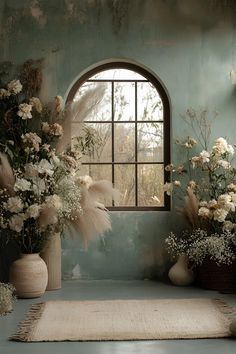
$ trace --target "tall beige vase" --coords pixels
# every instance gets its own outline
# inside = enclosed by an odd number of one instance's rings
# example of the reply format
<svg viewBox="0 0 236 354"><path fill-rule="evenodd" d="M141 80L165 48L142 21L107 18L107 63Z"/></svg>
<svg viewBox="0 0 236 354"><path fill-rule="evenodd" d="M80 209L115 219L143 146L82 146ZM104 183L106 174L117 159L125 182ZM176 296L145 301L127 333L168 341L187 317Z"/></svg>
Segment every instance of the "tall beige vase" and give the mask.
<svg viewBox="0 0 236 354"><path fill-rule="evenodd" d="M13 262L10 267L9 276L10 283L15 287L17 296L21 298L34 298L39 297L44 294L47 285L48 277L47 268L45 263L41 257L37 254L22 254L20 258Z"/></svg>
<svg viewBox="0 0 236 354"><path fill-rule="evenodd" d="M41 256L45 262L47 266L48 272L48 281L46 290L56 290L61 288L61 242L60 233L55 233L50 236L50 237L44 249L41 253Z"/></svg>

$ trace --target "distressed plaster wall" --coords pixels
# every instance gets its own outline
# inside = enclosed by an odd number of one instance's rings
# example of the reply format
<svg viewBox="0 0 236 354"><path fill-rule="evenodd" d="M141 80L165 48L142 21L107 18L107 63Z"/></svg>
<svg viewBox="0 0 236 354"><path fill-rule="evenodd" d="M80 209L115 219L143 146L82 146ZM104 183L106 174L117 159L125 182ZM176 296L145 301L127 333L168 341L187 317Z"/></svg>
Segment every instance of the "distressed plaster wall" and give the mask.
<svg viewBox="0 0 236 354"><path fill-rule="evenodd" d="M167 88L172 104L172 138L191 134L179 116L189 107L217 110L219 115L213 129L213 135L222 135L234 139L236 98L234 86L229 81L229 71L236 68L236 41L235 37L236 15L236 5L235 0L72 0L0 0L0 61L11 60L18 64L28 59L45 58L43 98L60 94L66 98L66 94L76 77L88 67L104 60L121 58L134 61L146 66L160 77ZM106 235L104 241L99 240L92 242L88 252L84 252L79 241L63 240L63 272L65 277L102 278L141 278L161 276L166 272L168 263L166 254L163 248L163 238L169 231L182 228L179 219L173 210L169 212L132 212L112 213L113 231ZM177 156L172 145L173 160Z"/></svg>

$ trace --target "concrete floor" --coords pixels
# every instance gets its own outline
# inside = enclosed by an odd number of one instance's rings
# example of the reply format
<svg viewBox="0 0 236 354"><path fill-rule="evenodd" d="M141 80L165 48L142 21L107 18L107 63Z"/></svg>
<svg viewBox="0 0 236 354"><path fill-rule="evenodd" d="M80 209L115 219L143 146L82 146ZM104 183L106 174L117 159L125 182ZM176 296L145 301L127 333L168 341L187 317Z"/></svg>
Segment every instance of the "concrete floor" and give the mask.
<svg viewBox="0 0 236 354"><path fill-rule="evenodd" d="M8 341L8 337L13 334L18 324L24 317L27 310L32 303L48 300L59 299L69 300L110 299L128 299L179 298L193 298L200 297L223 298L230 304L236 306L236 294L224 295L215 292L198 289L190 287L186 288L175 287L170 285L152 281L65 281L61 290L48 292L41 299L27 300L18 300L14 305L14 309L13 313L0 318L0 353L3 354L73 354L135 354L213 354L231 354L236 353L236 339L227 339L181 340L138 341L118 342L61 342L39 343L26 343L12 342Z"/></svg>

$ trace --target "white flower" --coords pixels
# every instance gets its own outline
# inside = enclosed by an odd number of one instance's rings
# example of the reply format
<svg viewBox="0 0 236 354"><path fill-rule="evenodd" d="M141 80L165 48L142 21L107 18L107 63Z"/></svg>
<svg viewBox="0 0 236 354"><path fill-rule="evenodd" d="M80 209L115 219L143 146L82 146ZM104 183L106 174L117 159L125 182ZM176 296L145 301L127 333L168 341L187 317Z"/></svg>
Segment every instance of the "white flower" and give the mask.
<svg viewBox="0 0 236 354"><path fill-rule="evenodd" d="M20 233L22 229L24 224L24 220L25 218L24 214L18 214L14 215L10 218L9 223L9 228L14 231Z"/></svg>
<svg viewBox="0 0 236 354"><path fill-rule="evenodd" d="M42 104L39 98L35 97L31 97L33 98L30 98L29 103L38 113L41 113L42 111Z"/></svg>
<svg viewBox="0 0 236 354"><path fill-rule="evenodd" d="M0 99L8 98L11 94L9 91L3 88L1 88L0 91Z"/></svg>
<svg viewBox="0 0 236 354"><path fill-rule="evenodd" d="M224 205L231 202L231 198L232 198L230 194L223 194L218 197L218 202L220 205Z"/></svg>
<svg viewBox="0 0 236 354"><path fill-rule="evenodd" d="M61 125L57 123L51 124L51 125L46 122L43 122L42 125L42 131L46 134L53 136L62 136L63 134L63 129Z"/></svg>
<svg viewBox="0 0 236 354"><path fill-rule="evenodd" d="M235 225L236 224L234 224L230 221L224 221L224 223L222 229L225 231L232 231L234 229Z"/></svg>
<svg viewBox="0 0 236 354"><path fill-rule="evenodd" d="M30 119L32 118L32 114L31 113L32 109L32 105L25 103L19 105L19 112L18 110L17 115L21 117L23 120Z"/></svg>
<svg viewBox="0 0 236 354"><path fill-rule="evenodd" d="M219 222L224 222L226 218L228 213L225 209L220 208L216 209L213 213L213 216L214 220L218 221Z"/></svg>
<svg viewBox="0 0 236 354"><path fill-rule="evenodd" d="M172 194L173 188L173 184L171 183L166 182L163 187L164 192L166 192L166 194L170 196Z"/></svg>
<svg viewBox="0 0 236 354"><path fill-rule="evenodd" d="M208 151L204 150L200 153L200 158L202 163L207 163L211 160L209 160L210 155Z"/></svg>
<svg viewBox="0 0 236 354"><path fill-rule="evenodd" d="M14 185L14 190L17 191L26 191L31 189L31 183L25 179L23 178L17 178L17 179Z"/></svg>
<svg viewBox="0 0 236 354"><path fill-rule="evenodd" d="M63 110L64 102L62 97L57 95L54 99L54 104L55 110L58 114L59 113Z"/></svg>
<svg viewBox="0 0 236 354"><path fill-rule="evenodd" d="M213 209L217 208L218 204L216 200L214 199L213 199L209 201L208 204L208 208Z"/></svg>
<svg viewBox="0 0 236 354"><path fill-rule="evenodd" d="M231 201L234 205L235 207L236 205L236 193L232 193L230 194L231 196Z"/></svg>
<svg viewBox="0 0 236 354"><path fill-rule="evenodd" d="M203 201L205 200L201 201L200 201L199 205L201 206L199 207L208 207L208 205L207 201Z"/></svg>
<svg viewBox="0 0 236 354"><path fill-rule="evenodd" d="M184 147L186 147L188 149L194 148L192 147L197 144L197 141L193 138L189 137L187 141L184 143Z"/></svg>
<svg viewBox="0 0 236 354"><path fill-rule="evenodd" d="M22 91L22 85L19 80L12 80L12 81L8 83L7 87L9 92L14 95L15 95Z"/></svg>
<svg viewBox="0 0 236 354"><path fill-rule="evenodd" d="M27 217L36 219L37 218L38 218L41 208L39 204L35 203L37 204L33 204L27 209L26 213Z"/></svg>
<svg viewBox="0 0 236 354"><path fill-rule="evenodd" d="M165 170L168 172L172 172L174 168L174 165L172 164L168 164L167 166L166 164Z"/></svg>
<svg viewBox="0 0 236 354"><path fill-rule="evenodd" d="M38 167L38 172L44 174L48 174L46 175L52 176L54 172L53 167L53 166L48 160L44 159L43 159L41 160L40 161Z"/></svg>
<svg viewBox="0 0 236 354"><path fill-rule="evenodd" d="M224 168L222 169L229 170L231 168L231 164L227 161L223 160L218 160L217 163L218 166Z"/></svg>
<svg viewBox="0 0 236 354"><path fill-rule="evenodd" d="M209 218L209 220L212 216L212 212L211 214L210 208L209 210L207 207L200 207L198 211L198 215L204 218Z"/></svg>
<svg viewBox="0 0 236 354"><path fill-rule="evenodd" d="M18 197L10 197L7 201L5 205L5 208L9 211L13 213L17 213L21 211L22 211L23 207L23 205L22 200Z"/></svg>

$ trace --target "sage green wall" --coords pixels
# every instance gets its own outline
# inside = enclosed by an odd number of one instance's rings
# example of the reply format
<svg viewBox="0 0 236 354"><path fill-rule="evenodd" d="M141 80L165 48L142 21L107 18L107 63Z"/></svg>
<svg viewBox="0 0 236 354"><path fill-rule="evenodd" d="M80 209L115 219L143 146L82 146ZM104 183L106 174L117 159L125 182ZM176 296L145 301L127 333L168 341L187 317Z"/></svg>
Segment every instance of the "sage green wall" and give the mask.
<svg viewBox="0 0 236 354"><path fill-rule="evenodd" d="M236 5L235 0L77 0L0 0L0 60L11 60L18 64L28 59L45 58L44 80L43 93L44 97L59 94L65 96L76 77L90 66L105 60L122 58L140 63L158 75L166 86L172 103L172 137L180 137L190 133L179 116L189 107L217 110L219 114L213 129L213 135L222 135L234 139L236 98L235 87L230 84L229 71L236 68L235 30L236 22ZM106 235L104 241L97 240L92 243L88 252L84 253L78 241L63 240L63 269L65 277L112 278L143 278L163 275L168 267L167 257L163 247L163 238L169 231L181 228L181 221L173 212L132 212L112 213L113 231ZM173 160L177 156L172 146Z"/></svg>

